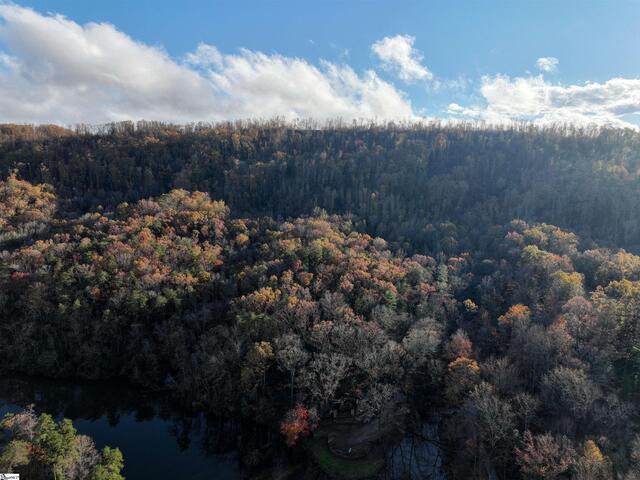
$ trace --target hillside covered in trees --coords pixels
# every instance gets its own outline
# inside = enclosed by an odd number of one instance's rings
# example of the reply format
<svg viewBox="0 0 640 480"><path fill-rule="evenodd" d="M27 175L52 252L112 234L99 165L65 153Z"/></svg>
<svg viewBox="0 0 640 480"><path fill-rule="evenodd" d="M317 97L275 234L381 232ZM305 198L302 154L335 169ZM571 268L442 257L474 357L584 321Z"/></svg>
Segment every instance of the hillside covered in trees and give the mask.
<svg viewBox="0 0 640 480"><path fill-rule="evenodd" d="M0 372L91 379L123 378L146 390L166 390L187 407L243 422L242 461L248 476L266 471L275 450L285 449L294 463L304 451L314 453L312 440L341 420L366 427L372 449L438 410L447 479L640 479L640 427L637 408L640 384L640 228L635 212L640 203L640 135L630 131L517 128L484 129L473 126L333 126L262 124L177 127L148 123L111 125L97 132L11 126L0 127Z"/></svg>
<svg viewBox="0 0 640 480"><path fill-rule="evenodd" d="M634 213L640 204L638 177L640 170L640 134L630 130L604 129L542 128L529 125L491 130L477 126L399 125L319 126L307 121L297 125L271 123L174 126L148 122L114 124L92 129L79 127L75 132L58 127L0 126L0 173L5 177L15 169L23 180L53 185L65 209L84 212L99 206L110 209L125 201L130 202L163 194L175 188L208 192L212 198L224 200L237 216L267 215L280 220L312 212L316 206L335 214L356 214L358 230L384 238L407 251L456 253L475 249L491 240L490 227L500 226L516 218L553 224L581 235L582 241L640 252L640 225Z"/></svg>

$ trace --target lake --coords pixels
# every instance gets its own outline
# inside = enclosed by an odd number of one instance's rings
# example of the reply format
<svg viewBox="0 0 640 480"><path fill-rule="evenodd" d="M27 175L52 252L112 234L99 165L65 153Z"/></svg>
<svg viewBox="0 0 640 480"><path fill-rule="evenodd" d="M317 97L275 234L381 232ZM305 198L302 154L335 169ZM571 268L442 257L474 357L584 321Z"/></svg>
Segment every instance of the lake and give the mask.
<svg viewBox="0 0 640 480"><path fill-rule="evenodd" d="M242 478L235 450L238 433L236 424L218 420L178 408L164 395L143 393L123 382L81 382L28 377L0 378L0 419L5 413L18 411L33 403L36 411L50 413L59 419L63 417L71 419L79 433L91 436L99 449L107 445L117 447L123 452L125 463L123 474L127 480L146 480L150 478L175 478L183 480L233 480ZM419 432L408 434L389 449L383 478L393 480L405 478L445 480L440 450L437 446L439 442L438 418L422 424Z"/></svg>
<svg viewBox="0 0 640 480"><path fill-rule="evenodd" d="M126 461L123 473L127 480L145 480L151 478L178 478L186 480L223 479L240 479L241 475L235 452L235 437L233 425L181 410L172 406L168 399L161 396L144 395L124 383L114 382L72 382L18 377L0 379L0 417L6 413L19 411L29 404L34 404L36 412L47 412L59 418L65 417L71 419L79 433L91 436L99 449L107 445L120 448Z"/></svg>

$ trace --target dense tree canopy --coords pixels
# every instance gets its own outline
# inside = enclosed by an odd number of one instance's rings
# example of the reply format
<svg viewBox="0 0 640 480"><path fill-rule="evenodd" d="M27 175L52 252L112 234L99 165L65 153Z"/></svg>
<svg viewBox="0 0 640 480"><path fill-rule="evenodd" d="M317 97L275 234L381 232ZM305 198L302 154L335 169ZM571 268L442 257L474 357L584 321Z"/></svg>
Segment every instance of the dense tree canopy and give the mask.
<svg viewBox="0 0 640 480"><path fill-rule="evenodd" d="M176 127L149 123L112 125L97 133L11 127L0 128L0 167L7 175L0 185L0 354L2 371L86 378L125 378L147 389L166 389L187 406L247 420L295 447L336 417L391 431L415 416L437 408L445 412L442 435L450 478L640 479L637 403L640 391L640 284L639 229L634 208L640 205L638 135L629 131L514 128L493 131L467 127L368 126L317 128L273 124ZM95 478L108 478L122 461L111 450L102 454L107 464L94 470ZM57 469L67 453L60 451L47 463ZM23 451L16 442L6 455L20 460ZM62 435L66 425L51 427ZM255 453L263 446L244 445Z"/></svg>
<svg viewBox="0 0 640 480"><path fill-rule="evenodd" d="M640 191L637 187L640 168L640 135L630 130L603 129L539 128L528 125L491 130L473 125L332 125L261 123L173 126L150 122L111 124L95 130L79 127L76 131L4 125L0 130L0 174L7 175L15 168L25 181L53 184L65 208L85 210L100 205L106 208L168 192L176 188L205 191L227 203L239 215L268 215L279 219L311 213L316 206L333 213L358 215L357 228L374 236L380 236L402 248L423 253L445 251L452 254L482 247L492 239L491 228L518 218L557 225L580 234L583 241L640 251L640 224L634 214L640 205Z"/></svg>

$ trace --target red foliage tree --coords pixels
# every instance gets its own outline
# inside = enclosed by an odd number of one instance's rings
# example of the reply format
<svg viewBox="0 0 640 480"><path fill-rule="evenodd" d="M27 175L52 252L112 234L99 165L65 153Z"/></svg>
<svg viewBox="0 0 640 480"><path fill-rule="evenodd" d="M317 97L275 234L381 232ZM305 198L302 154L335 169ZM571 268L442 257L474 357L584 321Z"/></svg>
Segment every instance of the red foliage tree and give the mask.
<svg viewBox="0 0 640 480"><path fill-rule="evenodd" d="M280 429L281 433L284 435L287 445L291 447L295 445L300 438L309 434L312 430L313 426L310 422L310 413L303 405L298 404L286 414L285 419L281 422Z"/></svg>

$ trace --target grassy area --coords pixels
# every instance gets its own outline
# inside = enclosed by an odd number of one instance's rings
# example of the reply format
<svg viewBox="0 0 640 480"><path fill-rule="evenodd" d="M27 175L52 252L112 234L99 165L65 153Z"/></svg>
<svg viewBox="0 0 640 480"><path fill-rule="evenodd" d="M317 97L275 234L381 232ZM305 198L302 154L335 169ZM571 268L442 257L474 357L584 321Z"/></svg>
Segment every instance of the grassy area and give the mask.
<svg viewBox="0 0 640 480"><path fill-rule="evenodd" d="M329 450L325 437L309 439L307 444L309 451L319 468L325 473L333 478L343 480L362 480L375 477L384 467L384 457L373 452L361 459L344 459L335 455Z"/></svg>

